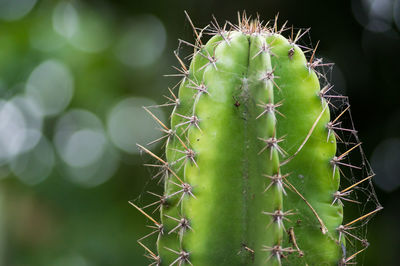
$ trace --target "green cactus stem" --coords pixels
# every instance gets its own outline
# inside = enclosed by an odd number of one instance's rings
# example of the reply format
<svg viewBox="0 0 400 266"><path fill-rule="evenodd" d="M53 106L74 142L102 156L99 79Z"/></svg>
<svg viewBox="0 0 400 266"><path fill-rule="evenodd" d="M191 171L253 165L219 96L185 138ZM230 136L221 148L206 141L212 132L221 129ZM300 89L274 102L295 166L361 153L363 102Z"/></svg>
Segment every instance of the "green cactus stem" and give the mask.
<svg viewBox="0 0 400 266"><path fill-rule="evenodd" d="M167 134L166 159L161 159L144 147L139 147L161 162L165 187L164 195L160 197L161 222L155 222L158 234L157 247L158 255L150 252L157 265L193 265L198 266L223 265L334 265L347 263L342 250L346 244L339 230L343 220L343 207L339 199L344 195L339 193L341 160L360 144L335 158L337 146L327 101L321 91L318 74L314 69L320 61L314 59L314 52L308 62L303 51L296 43L300 35L293 39L286 39L277 28L262 25L259 20L251 21L245 17L228 31L214 23L211 31L215 35L204 45L197 32L197 43L191 46L195 49L189 70L181 62L183 79L180 84L177 98L171 90L171 99L175 106L171 116L171 128L167 127L146 109L159 123Z"/></svg>

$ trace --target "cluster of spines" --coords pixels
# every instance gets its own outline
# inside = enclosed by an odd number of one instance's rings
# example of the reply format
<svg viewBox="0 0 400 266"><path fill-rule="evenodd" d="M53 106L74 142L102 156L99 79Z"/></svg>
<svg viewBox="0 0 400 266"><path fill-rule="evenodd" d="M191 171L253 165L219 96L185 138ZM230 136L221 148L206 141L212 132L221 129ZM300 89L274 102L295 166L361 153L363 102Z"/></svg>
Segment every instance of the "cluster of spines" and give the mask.
<svg viewBox="0 0 400 266"><path fill-rule="evenodd" d="M152 232L138 240L139 244L147 251L149 257L154 260L150 265L161 265L161 258L143 244L143 239L157 233L159 241L164 236L177 233L179 237L179 243L168 247L164 247L166 251L176 255L176 259L169 265L193 264L190 261L190 251L185 250L182 243L185 231L192 230L189 218L183 215L182 202L185 197L196 197L190 184L185 182L184 165L188 162L197 166L195 152L190 148L190 144L186 134L190 128L194 127L201 132L200 121L196 115L195 108L197 102L203 94L209 94L205 85L201 80L201 72L210 64L217 70L217 58L210 47L216 47L220 42L225 42L229 45L231 31L225 30L228 24L232 29L249 35L267 33L269 37L281 33L286 30L285 25L278 31L277 26L277 20L272 28L262 24L258 18L254 23L243 14L236 26L228 22L221 28L215 19L211 24L212 28L201 29L200 35L188 16L196 37L196 44L191 44L180 39L180 43L184 43L194 48L192 59L202 61L199 68L190 73L181 59L175 54L180 64L180 68L175 68L180 73L169 76L179 76L183 79L177 84L181 87L191 88L194 92L193 98L182 101L169 89L171 96L165 96L170 101L165 104L157 106L173 106L172 119L176 119L174 128L169 128L162 122L147 108L144 108L155 120L166 135L148 144L153 144L166 139L168 161L161 158L139 144L140 149L158 161L158 164L147 165L161 169L154 177L159 177L165 184L165 194L161 196L151 192L158 200L144 207L140 208L131 202L136 208L154 223ZM311 135L320 117L319 116L302 144L294 154L282 162L278 159L286 155L284 150L278 145L285 137L276 137L276 129L266 135L258 138L264 145L259 154L267 152L269 160L274 161L272 172L264 175L269 181L263 191L274 190L277 199L274 203L274 211L263 211L262 214L270 217L270 223L266 226L274 228L274 246L263 246L262 250L270 253L266 257L266 261L274 258L281 265L281 259L285 254L297 252L300 257L304 255L297 243L293 227L285 228L284 220L289 221L288 216L293 215L293 210L283 210L282 197L286 194L285 187L299 195L310 207L318 220L322 233L327 233L327 229L315 210L287 179L289 173L281 174L280 166L289 162L301 149ZM285 116L277 110L284 102L274 103L274 88L280 90L275 80L274 69L269 61L267 71L254 80L261 82L267 91L268 99L264 102L258 102L260 112L256 119L263 117L276 127L276 114ZM337 228L337 244L343 247L344 237L350 242L356 240L361 242L364 248L349 256L344 255L338 265L348 265L360 253L367 248L368 242L352 233L352 225L365 219L379 211L383 207L379 206L376 209L360 217ZM348 198L354 188L365 182L370 182L373 174L345 188L332 194L332 204L339 204L343 205L343 201L358 203L358 201ZM337 140L342 141L336 131L346 131L356 135L355 129L342 128L338 119L349 109L349 105L332 121L327 124L328 140L332 133ZM358 169L360 167L341 162L349 153L362 144L357 142L353 147L331 160L333 175L340 170L339 165ZM310 71L314 71L319 76L324 76L315 69L329 64L322 64L322 59L315 59L315 50L300 46L305 52L314 51L307 65ZM323 106L322 114L330 103L330 98L341 97L345 96L330 95L326 94L333 86L327 85L319 93ZM269 43L265 41L260 46L259 50L250 59L255 59L264 53L268 54L268 58L274 55L271 48L273 40ZM294 47L287 52L290 59L295 54L295 47L299 47L296 43L308 30L301 32L301 29L293 39L293 26L292 35L288 42ZM205 32L218 37L214 44L206 48L201 41L201 35ZM160 210L163 224L158 222L143 210L152 206L156 206L156 210ZM285 231L293 247L282 247ZM254 255L255 249L243 244L244 250ZM177 238L173 236L166 242L174 243ZM247 85L248 79L243 79L243 86ZM186 102L185 108L180 106L182 102ZM234 105L241 105L235 100ZM191 62L194 69L196 63ZM183 111L178 113L178 108ZM168 150L172 151L169 155Z"/></svg>
<svg viewBox="0 0 400 266"><path fill-rule="evenodd" d="M289 247L285 247L283 242L285 226L284 225L284 220L288 220L288 216L293 215L292 210L284 210L283 198L283 194L286 194L283 184L287 175L281 173L280 164L280 158L284 157L287 153L280 147L280 143L284 140L284 136L277 136L277 124L276 109L284 103L276 104L274 98L274 90L281 91L275 80L280 78L275 75L275 70L272 66L271 58L273 54L271 49L276 37L268 31L266 37L261 31L253 37L250 48L250 54L249 73L253 73L254 76L249 76L249 80L256 84L252 84L261 95L254 95L256 98L265 99L265 102L260 102L258 105L260 112L255 119L259 120L264 119L265 129L264 136L259 136L258 139L263 147L259 150L258 155L266 153L267 164L271 166L268 173L263 174L267 179L265 188L263 193L269 192L273 199L269 210L261 213L267 215L270 221L267 225L268 231L273 237L271 245L263 245L261 250L267 253L266 262L273 260L281 264L281 257L287 253L291 253L297 251ZM261 72L256 69L251 69L258 64L262 64L265 69ZM246 20L245 23L250 25L249 27L251 31L260 28L260 25L255 25L255 29L251 29L254 26Z"/></svg>

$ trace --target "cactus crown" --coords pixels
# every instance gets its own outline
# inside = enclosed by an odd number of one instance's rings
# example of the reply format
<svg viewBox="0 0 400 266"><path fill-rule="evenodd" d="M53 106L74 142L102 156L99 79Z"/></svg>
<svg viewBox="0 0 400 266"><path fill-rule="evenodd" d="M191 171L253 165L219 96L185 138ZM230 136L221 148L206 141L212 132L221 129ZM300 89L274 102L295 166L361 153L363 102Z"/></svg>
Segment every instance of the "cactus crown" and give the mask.
<svg viewBox="0 0 400 266"><path fill-rule="evenodd" d="M367 245L367 241L352 231L358 224L362 224L381 208L375 197L376 208L356 219L343 223L343 201L358 204L358 199L348 198L359 186L372 189L371 178L374 175L363 155L359 166L348 163L347 159L352 151L358 150L363 154L354 127L347 128L338 120L350 112L348 106L342 107L337 117L331 121L330 107L336 99L343 100L343 96L328 94L332 87L328 84L321 89L320 80L325 81L324 75L316 71L318 67L327 65L315 57L315 49L309 49L297 43L307 31L299 31L295 36L292 28L277 28L277 19L271 27L258 19L252 20L242 14L237 25L227 22L222 28L214 18L212 25L198 31L193 27L196 38L195 45L180 40L194 49L189 69L177 55L180 66L178 74L181 78L178 96L171 89L168 103L164 106L173 106L170 128L154 116L150 109L144 108L157 122L166 135L158 140L166 140L165 160L139 144L140 149L154 158L158 164L149 165L161 170L156 174L164 184L164 195L151 194L158 197L157 201L142 208L132 204L152 221L153 231L138 241L155 261L151 265L321 265L349 264ZM345 167L364 176L346 186ZM142 243L151 235L157 235L157 254ZM143 210L153 205L162 215L159 223ZM346 253L349 245L362 247L351 254ZM211 33L211 39L204 44L200 36ZM348 148L340 154L338 147L344 142ZM287 39L281 35L287 30L291 30L291 37ZM344 132L351 136L344 140L339 137ZM305 56L307 52L311 54L308 61Z"/></svg>

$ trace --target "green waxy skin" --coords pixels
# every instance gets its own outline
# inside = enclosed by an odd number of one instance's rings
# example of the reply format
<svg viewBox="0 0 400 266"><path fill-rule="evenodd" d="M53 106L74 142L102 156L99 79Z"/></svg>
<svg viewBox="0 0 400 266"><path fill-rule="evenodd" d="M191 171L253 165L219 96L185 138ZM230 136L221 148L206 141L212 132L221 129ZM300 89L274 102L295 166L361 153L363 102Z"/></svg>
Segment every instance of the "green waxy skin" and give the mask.
<svg viewBox="0 0 400 266"><path fill-rule="evenodd" d="M161 206L161 222L164 228L157 241L160 265L193 265L198 266L223 265L337 265L342 257L339 237L336 229L342 223L343 213L341 203L332 204L333 195L339 188L340 174L330 163L336 152L336 141L333 134L328 135L327 124L331 120L326 100L319 97L320 85L316 74L308 64L301 49L277 33L264 29L258 30L224 32L226 36L216 35L195 53L187 76L181 83L178 96L179 102L172 114L171 128L175 133L167 143L166 152L169 170L165 179L165 196L168 203Z"/></svg>

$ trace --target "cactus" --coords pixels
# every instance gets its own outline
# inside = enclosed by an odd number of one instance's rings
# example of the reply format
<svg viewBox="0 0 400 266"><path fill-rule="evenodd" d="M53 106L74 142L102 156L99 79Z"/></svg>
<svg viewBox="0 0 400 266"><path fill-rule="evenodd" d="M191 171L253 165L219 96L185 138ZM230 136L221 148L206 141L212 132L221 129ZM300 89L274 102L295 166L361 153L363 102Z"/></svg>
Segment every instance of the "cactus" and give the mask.
<svg viewBox="0 0 400 266"><path fill-rule="evenodd" d="M166 135L161 139L166 140L166 159L157 156L146 147L139 145L140 149L155 158L160 164L152 165L160 169L159 175L164 183L164 194L156 202L161 214L161 221L157 222L142 208L130 203L154 222L154 231L138 241L154 260L153 265L341 265L349 264L360 251L350 255L345 253L346 242L343 236L350 234L351 225L375 214L381 207L351 222L343 224L343 200L354 201L347 198L352 188L364 182L370 182L372 175L340 191L341 169L345 166L357 168L342 161L351 152L361 146L356 142L350 149L337 156L337 130L345 130L337 126L337 120L346 110L330 123L329 99L326 94L330 87L320 88L319 74L315 69L322 61L315 59L315 48L309 60L297 42L306 31L300 32L288 39L282 36L285 26L278 30L276 21L272 27L262 24L259 19L251 20L244 15L239 20L238 25L228 24L221 28L215 19L210 28L199 33L193 26L197 43L189 44L195 51L188 69L178 56L181 67L179 75L183 77L177 97L172 90L169 105L173 106L170 129L148 109L144 108L159 124ZM157 254L143 244L144 238L157 233ZM207 32L214 36L204 44L200 37ZM366 246L367 240L354 236Z"/></svg>

